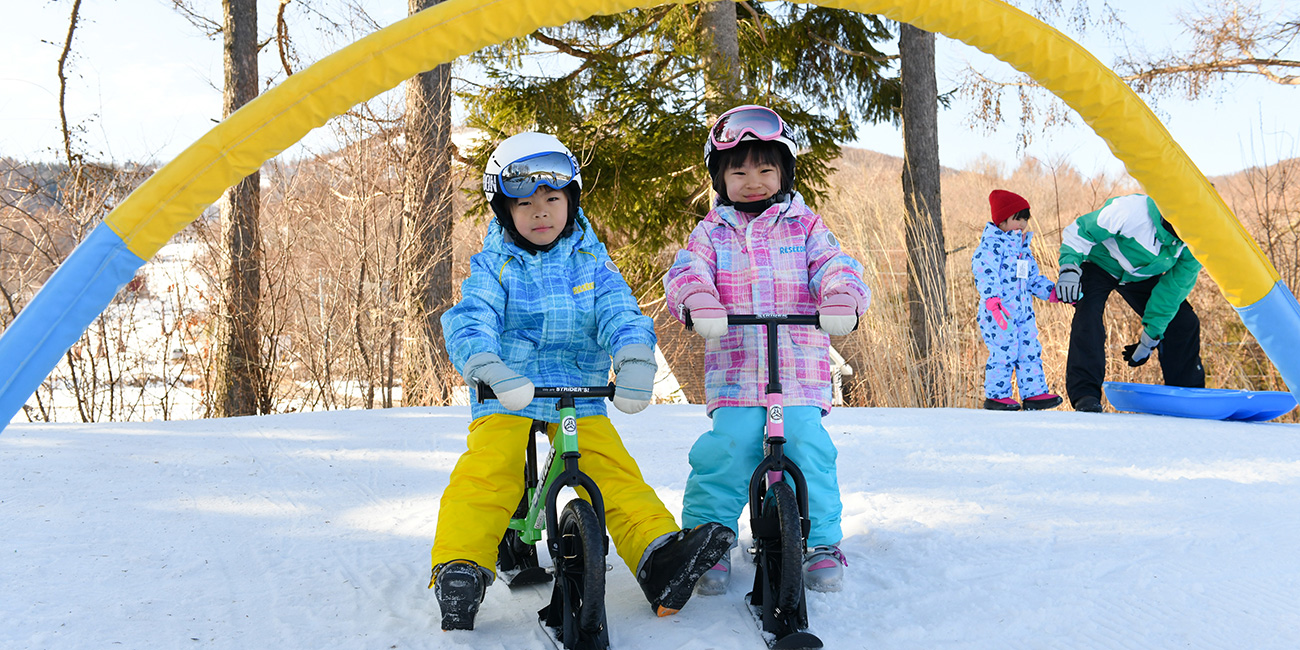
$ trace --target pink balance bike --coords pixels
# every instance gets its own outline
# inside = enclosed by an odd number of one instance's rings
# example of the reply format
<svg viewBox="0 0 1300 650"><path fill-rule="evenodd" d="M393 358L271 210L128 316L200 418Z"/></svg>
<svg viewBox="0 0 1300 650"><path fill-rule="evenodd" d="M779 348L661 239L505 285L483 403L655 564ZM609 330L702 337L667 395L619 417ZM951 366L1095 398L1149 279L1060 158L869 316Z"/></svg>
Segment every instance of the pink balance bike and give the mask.
<svg viewBox="0 0 1300 650"><path fill-rule="evenodd" d="M769 647L783 650L823 648L822 640L808 632L808 616L802 566L810 524L806 483L803 473L793 461L784 456L783 393L779 378L778 327L784 325L818 326L818 315L727 315L728 325L763 325L766 331L767 366L766 405L767 415L764 439L764 457L752 474L749 485L749 506L751 530L754 538L753 554L756 568L753 590L746 596L769 641ZM693 327L688 311L684 318L687 328Z"/></svg>

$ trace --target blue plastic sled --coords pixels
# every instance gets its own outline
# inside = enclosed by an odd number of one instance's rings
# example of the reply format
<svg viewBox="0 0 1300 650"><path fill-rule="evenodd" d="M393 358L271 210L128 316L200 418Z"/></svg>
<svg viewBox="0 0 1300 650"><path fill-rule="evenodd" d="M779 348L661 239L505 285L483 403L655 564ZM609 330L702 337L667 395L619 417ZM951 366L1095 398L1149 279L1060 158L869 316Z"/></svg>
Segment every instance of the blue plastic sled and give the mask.
<svg viewBox="0 0 1300 650"><path fill-rule="evenodd" d="M1120 382L1104 382L1106 398L1115 409L1123 411L1203 419L1249 421L1267 421L1288 413L1297 406L1297 399L1289 392L1192 388Z"/></svg>

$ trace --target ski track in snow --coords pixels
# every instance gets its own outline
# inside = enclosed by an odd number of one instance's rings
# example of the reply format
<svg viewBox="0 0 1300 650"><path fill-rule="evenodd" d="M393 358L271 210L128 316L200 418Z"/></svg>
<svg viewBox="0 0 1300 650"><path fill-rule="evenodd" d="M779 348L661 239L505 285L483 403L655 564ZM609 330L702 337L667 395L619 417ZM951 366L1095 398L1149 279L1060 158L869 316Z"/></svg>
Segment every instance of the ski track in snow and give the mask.
<svg viewBox="0 0 1300 650"><path fill-rule="evenodd" d="M1124 414L1004 413L957 409L837 409L825 421L837 444L848 568L845 592L809 595L811 627L831 648L1300 648L1300 425L1227 423ZM535 612L549 601L550 586L490 587L473 632L443 632L428 583L429 559L441 492L464 444L468 407L336 412L181 422L11 425L0 435L0 617L0 648L548 648ZM750 533L743 519L732 590L723 597L695 597L677 617L655 618L623 561L611 552L607 602L612 645L620 649L761 649L764 642L741 602L754 577L742 554ZM610 413L631 451L671 512L679 513L690 445L708 423L701 406L654 406L638 416Z"/></svg>

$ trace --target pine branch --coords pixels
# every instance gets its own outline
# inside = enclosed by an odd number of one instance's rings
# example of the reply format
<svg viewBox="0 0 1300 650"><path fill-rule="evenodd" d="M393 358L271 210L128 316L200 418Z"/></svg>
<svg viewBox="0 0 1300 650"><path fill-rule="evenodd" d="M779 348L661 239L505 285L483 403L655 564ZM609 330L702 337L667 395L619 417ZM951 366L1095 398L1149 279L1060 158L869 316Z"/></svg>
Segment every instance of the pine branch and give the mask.
<svg viewBox="0 0 1300 650"><path fill-rule="evenodd" d="M536 30L528 36L554 48L558 51L573 57L585 60L592 60L598 58L598 54L585 50L579 49L566 41L549 36L544 33L540 30Z"/></svg>
<svg viewBox="0 0 1300 650"><path fill-rule="evenodd" d="M822 44L830 47L848 56L869 60L878 63L884 63L900 59L898 55L892 55L878 56L846 48L832 41L826 39L816 34L809 33L809 37Z"/></svg>

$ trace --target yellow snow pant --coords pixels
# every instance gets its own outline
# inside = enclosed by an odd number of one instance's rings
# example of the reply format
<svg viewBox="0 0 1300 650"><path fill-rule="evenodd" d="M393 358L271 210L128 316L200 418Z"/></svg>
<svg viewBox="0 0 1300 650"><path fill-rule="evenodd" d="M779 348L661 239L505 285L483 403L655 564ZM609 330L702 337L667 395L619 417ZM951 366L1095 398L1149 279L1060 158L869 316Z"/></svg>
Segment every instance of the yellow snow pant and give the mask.
<svg viewBox="0 0 1300 650"><path fill-rule="evenodd" d="M524 492L523 471L531 419L507 414L491 414L475 420L469 425L468 450L460 456L442 495L434 544L431 552L433 566L457 559L468 560L495 572L497 547ZM578 419L581 470L593 479L604 498L606 525L618 553L633 573L645 549L656 538L679 529L674 518L651 487L646 484L636 464L607 416L593 416ZM552 439L559 425L550 423L547 436ZM589 500L585 490L578 489L579 497Z"/></svg>

